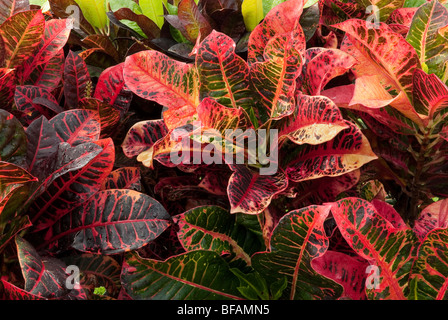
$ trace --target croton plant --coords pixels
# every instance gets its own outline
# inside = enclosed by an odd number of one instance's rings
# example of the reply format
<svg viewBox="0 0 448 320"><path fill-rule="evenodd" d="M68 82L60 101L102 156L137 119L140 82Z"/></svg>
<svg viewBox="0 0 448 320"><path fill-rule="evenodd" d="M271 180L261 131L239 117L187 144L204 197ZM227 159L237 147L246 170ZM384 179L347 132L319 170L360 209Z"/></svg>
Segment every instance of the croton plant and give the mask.
<svg viewBox="0 0 448 320"><path fill-rule="evenodd" d="M223 299L304 300L353 299L432 300L448 298L448 120L448 4L437 0L307 0L268 1L238 0L128 0L124 1L51 0L47 1L1 0L0 13L0 297L7 300L112 299Z"/></svg>

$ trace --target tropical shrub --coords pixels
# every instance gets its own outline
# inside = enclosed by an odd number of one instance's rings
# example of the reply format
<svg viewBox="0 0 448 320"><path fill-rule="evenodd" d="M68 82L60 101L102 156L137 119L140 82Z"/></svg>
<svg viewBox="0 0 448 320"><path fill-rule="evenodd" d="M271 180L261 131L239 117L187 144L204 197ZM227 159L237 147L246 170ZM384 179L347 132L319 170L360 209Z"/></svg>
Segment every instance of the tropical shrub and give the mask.
<svg viewBox="0 0 448 320"><path fill-rule="evenodd" d="M448 104L447 9L441 2L382 1L375 4L368 1L212 1L208 0L154 1L48 1L48 11L28 2L0 2L0 257L1 267L0 296L6 299L259 299L267 300L352 299L444 299L446 294L448 234L446 188L447 130L444 120Z"/></svg>

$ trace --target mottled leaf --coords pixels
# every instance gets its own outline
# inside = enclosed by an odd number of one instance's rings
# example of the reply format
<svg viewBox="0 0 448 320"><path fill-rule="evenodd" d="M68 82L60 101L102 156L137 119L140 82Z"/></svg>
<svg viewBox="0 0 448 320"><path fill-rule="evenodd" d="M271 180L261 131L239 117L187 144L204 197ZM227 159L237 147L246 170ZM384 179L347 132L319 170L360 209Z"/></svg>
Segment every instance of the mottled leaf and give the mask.
<svg viewBox="0 0 448 320"><path fill-rule="evenodd" d="M316 258L311 261L311 266L316 272L333 280L344 287L344 291L342 296L354 300L366 300L365 286L366 278L367 277L366 270L369 264L366 260L353 257L341 252L328 250L323 256Z"/></svg>
<svg viewBox="0 0 448 320"><path fill-rule="evenodd" d="M119 64L111 67L104 70L101 74L98 80L93 97L98 99L113 106L116 110L120 111L120 115L123 116L128 112L132 97L132 93L127 89L125 85L123 73L124 63Z"/></svg>
<svg viewBox="0 0 448 320"><path fill-rule="evenodd" d="M340 111L336 105L328 98L321 96L310 96L301 94L297 96L297 103L293 114L284 118L279 126L279 139L280 143L286 138L297 144L310 144L317 145L331 140L343 130L348 128L349 126L344 120Z"/></svg>

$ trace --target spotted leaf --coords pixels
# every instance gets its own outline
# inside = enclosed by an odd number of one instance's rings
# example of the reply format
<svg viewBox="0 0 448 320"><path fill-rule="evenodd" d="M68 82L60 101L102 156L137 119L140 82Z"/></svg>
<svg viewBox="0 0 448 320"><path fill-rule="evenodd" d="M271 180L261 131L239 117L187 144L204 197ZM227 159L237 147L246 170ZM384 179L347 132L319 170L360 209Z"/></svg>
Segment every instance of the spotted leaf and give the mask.
<svg viewBox="0 0 448 320"><path fill-rule="evenodd" d="M279 119L292 113L295 105L294 95L296 90L296 80L300 74L302 65L305 46L305 36L298 22L294 29L287 33L276 35L266 43L264 54L264 61L253 63L250 68L250 77L254 87L260 97L260 101L263 107L267 110L271 118L275 119Z"/></svg>
<svg viewBox="0 0 448 320"><path fill-rule="evenodd" d="M286 156L284 160L287 164L285 172L288 178L297 182L313 179L325 176L338 176L357 169L369 162L378 158L373 152L367 139L356 126L350 124L348 128L342 131L332 140L322 144L316 145L307 145L293 150Z"/></svg>
<svg viewBox="0 0 448 320"><path fill-rule="evenodd" d="M112 106L119 111L121 116L125 115L129 109L130 104L132 99L132 93L127 88L124 81L123 71L124 67L124 63L120 63L120 64L110 67L104 70L101 74L98 80L93 97L98 99Z"/></svg>
<svg viewBox="0 0 448 320"><path fill-rule="evenodd" d="M306 51L304 69L307 72L303 75L302 86L302 91L310 95L320 95L321 91L323 90L330 80L347 72L351 67L355 65L357 61L350 55L338 49L316 48L311 48Z"/></svg>
<svg viewBox="0 0 448 320"><path fill-rule="evenodd" d="M333 26L338 29L345 31L346 38L341 46L341 49L352 55L359 63L352 69L357 77L364 75L378 75L384 88L397 95L402 91L404 95L402 103L397 105L399 111L409 118L419 123L420 119L412 106L413 78L413 74L414 70L421 68L418 56L414 48L400 35L394 32L385 23L379 23L379 28L369 28L365 20L355 19L351 19Z"/></svg>
<svg viewBox="0 0 448 320"><path fill-rule="evenodd" d="M301 0L288 0L276 6L266 15L264 19L250 34L248 45L248 62L249 66L256 62L262 62L266 60L264 55L267 44L271 41L274 36L279 36L290 32L297 28L298 22L303 11L304 2Z"/></svg>
<svg viewBox="0 0 448 320"><path fill-rule="evenodd" d="M338 134L343 130L348 128L349 126L344 120L340 111L336 105L328 98L321 96L310 96L301 94L297 96L297 103L293 114L283 119L279 127L279 141L281 142L286 138L297 144L311 144L315 145L323 143L333 139Z"/></svg>
<svg viewBox="0 0 448 320"><path fill-rule="evenodd" d="M127 57L124 67L124 79L127 87L133 92L142 98L154 101L168 108L164 115L171 115L171 117L164 116L168 128L173 129L189 121L195 113L199 100L198 82L195 68L191 65L173 60L164 54L157 51L143 51ZM173 116L173 112L180 117Z"/></svg>
<svg viewBox="0 0 448 320"><path fill-rule="evenodd" d="M208 97L227 107L248 109L254 104L249 86L249 68L246 62L235 53L235 43L231 38L224 34L216 31L214 31L202 41L197 49L196 62L196 66L198 70L200 84L199 88L201 100Z"/></svg>

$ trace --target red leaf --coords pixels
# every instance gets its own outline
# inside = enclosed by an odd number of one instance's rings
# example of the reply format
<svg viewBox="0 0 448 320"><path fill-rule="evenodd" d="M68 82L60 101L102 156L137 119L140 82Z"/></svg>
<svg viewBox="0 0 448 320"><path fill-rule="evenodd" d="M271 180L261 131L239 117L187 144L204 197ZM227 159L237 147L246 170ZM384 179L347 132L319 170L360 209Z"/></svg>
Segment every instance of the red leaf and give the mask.
<svg viewBox="0 0 448 320"><path fill-rule="evenodd" d="M70 290L66 285L67 275L65 271L65 264L61 261L52 257L41 257L33 246L28 242L20 237L16 237L16 242L19 260L25 282L24 289L26 291L33 295L45 298L59 298L68 294Z"/></svg>
<svg viewBox="0 0 448 320"><path fill-rule="evenodd" d="M142 152L152 147L154 143L163 138L168 134L168 129L165 124L163 120L150 120L148 121L142 121L135 124L131 127L126 136L121 146L125 155L130 158L137 156Z"/></svg>
<svg viewBox="0 0 448 320"><path fill-rule="evenodd" d="M443 199L429 205L423 209L419 217L416 221L413 229L421 240L425 238L427 234L436 229L446 229L448 226L448 199Z"/></svg>
<svg viewBox="0 0 448 320"><path fill-rule="evenodd" d="M429 75L420 69L416 69L414 73L413 88L414 106L416 111L420 113L428 116L426 123L434 118L436 112L448 108L448 87L434 74Z"/></svg>
<svg viewBox="0 0 448 320"><path fill-rule="evenodd" d="M256 62L262 62L266 60L264 54L266 46L273 36L278 36L290 32L296 28L301 15L303 11L304 2L301 0L288 0L276 6L271 10L269 12L264 19L250 34L248 45L248 60L249 66Z"/></svg>
<svg viewBox="0 0 448 320"><path fill-rule="evenodd" d="M198 119L200 123L201 127L206 128L214 129L218 131L223 135L227 129L234 129L238 128L242 129L245 125L244 123L240 123L241 118L243 118L243 114L242 109L238 107L234 108L226 107L215 101L210 98L205 98L201 102L197 108Z"/></svg>
<svg viewBox="0 0 448 320"><path fill-rule="evenodd" d="M112 189L129 189L139 191L141 191L141 176L139 168L135 167L125 167L114 170L110 173L105 179L102 183L101 190Z"/></svg>
<svg viewBox="0 0 448 320"><path fill-rule="evenodd" d="M71 29L67 22L67 19L50 19L52 20L46 21L43 39L42 39L37 48L37 51L34 57L34 64L39 65L48 62L52 58L63 48L67 41L70 34Z"/></svg>
<svg viewBox="0 0 448 320"><path fill-rule="evenodd" d="M76 54L72 51L70 51L67 56L65 61L64 72L64 81L65 79L64 88L65 101L67 108L74 109L78 107L79 101L86 97L86 91L87 85L90 80L90 76L88 71L87 66L83 59Z"/></svg>
<svg viewBox="0 0 448 320"><path fill-rule="evenodd" d="M408 227L400 215L393 207L393 206L383 201L375 199L374 198L371 202L374 206L378 214L379 214L385 219L391 223L397 230L404 230L408 229Z"/></svg>
<svg viewBox="0 0 448 320"><path fill-rule="evenodd" d="M56 132L45 117L41 116L29 125L26 130L28 144L27 153L27 162L29 171L41 180L45 179L48 175L52 173L60 141L57 136Z"/></svg>
<svg viewBox="0 0 448 320"><path fill-rule="evenodd" d="M132 92L143 98L154 101L168 108L164 113L165 122L169 129L173 129L186 123L196 112L196 108L199 103L199 97L198 82L194 66L173 60L167 56L157 51L143 51L127 57L125 62L124 71L124 77L126 85Z"/></svg>
<svg viewBox="0 0 448 320"><path fill-rule="evenodd" d="M254 104L249 87L249 68L246 62L235 53L235 43L230 37L216 31L214 31L202 41L197 49L196 64L198 70L200 82L200 95L201 99L209 97L215 100L223 106L234 108L242 107L244 109L250 108Z"/></svg>
<svg viewBox="0 0 448 320"><path fill-rule="evenodd" d="M160 203L146 195L132 190L126 190L112 189L98 192L86 203L63 217L51 228L45 237L46 241L61 249L68 245L80 251L96 253L109 254L138 249L159 236L170 224L170 216Z"/></svg>
<svg viewBox="0 0 448 320"><path fill-rule="evenodd" d="M15 84L15 77L16 73L15 69L0 68L0 106L2 109L9 110L13 101L14 94L16 85Z"/></svg>
<svg viewBox="0 0 448 320"><path fill-rule="evenodd" d="M10 17L19 12L25 11L30 9L29 0L1 0L0 3L0 24L1 24Z"/></svg>
<svg viewBox="0 0 448 320"><path fill-rule="evenodd" d="M178 5L178 18L184 30L184 36L194 44L199 35L200 35L203 40L211 31L212 33L212 28L209 23L207 19L203 16L199 9L194 0L181 0Z"/></svg>
<svg viewBox="0 0 448 320"><path fill-rule="evenodd" d="M306 69L306 73L303 80L304 92L310 95L319 95L329 81L337 76L341 75L348 71L351 67L357 63L356 59L350 55L338 49L312 48L306 51Z"/></svg>
<svg viewBox="0 0 448 320"><path fill-rule="evenodd" d="M59 85L61 81L63 76L64 62L64 52L65 51L61 50L47 62L43 64L37 66L33 69L28 81L33 85L41 87L50 91L56 89Z"/></svg>
<svg viewBox="0 0 448 320"><path fill-rule="evenodd" d="M305 36L298 22L296 27L287 33L277 34L269 40L264 48L263 61L255 62L250 65L250 74L251 80L260 97L261 104L269 111L270 118L279 119L292 113L295 105L294 97L296 90L296 80L299 76L302 70L303 57L305 48ZM253 32L260 26L259 24Z"/></svg>
<svg viewBox="0 0 448 320"><path fill-rule="evenodd" d="M92 110L98 112L100 119L101 137L107 137L113 131L120 120L120 112L111 105L105 102L99 100L95 98L83 98L79 103L79 108L82 109Z"/></svg>
<svg viewBox="0 0 448 320"><path fill-rule="evenodd" d="M35 295L28 292L22 289L3 279L0 279L2 283L4 290L4 294L3 298L0 294L0 298L7 300L46 300L46 298Z"/></svg>
<svg viewBox="0 0 448 320"><path fill-rule="evenodd" d="M312 268L311 261L325 255L329 245L329 241L324 229L324 223L330 212L330 205L312 205L301 209L292 211L281 218L274 230L270 239L270 247L268 252L258 253L252 256L252 267L272 283L286 277L287 285L283 297L291 300L334 299L338 298L343 291L341 286L328 278L320 275Z"/></svg>
<svg viewBox="0 0 448 320"><path fill-rule="evenodd" d="M120 64L110 67L104 70L101 74L98 80L93 97L98 99L112 106L120 112L121 116L124 116L127 112L129 108L131 101L132 97L132 93L127 88L124 81L123 71L124 67L124 63L120 63Z"/></svg>
<svg viewBox="0 0 448 320"><path fill-rule="evenodd" d="M346 198L332 204L331 211L340 231L350 246L362 257L378 268L380 279L378 288L367 289L367 294L369 298L402 300L406 299L405 292L408 282L413 260L415 259L418 246L416 235L410 229L402 230L398 230L388 221L378 214L374 206L367 201L357 198Z"/></svg>
<svg viewBox="0 0 448 320"><path fill-rule="evenodd" d="M100 136L101 127L100 124L101 119L100 118L98 112L90 110L84 110L76 109L66 111L59 114L54 117L49 121L55 130L57 135L61 142L66 142L73 146L81 143L98 140Z"/></svg>
<svg viewBox="0 0 448 320"><path fill-rule="evenodd" d="M18 66L22 63L34 53L41 40L45 26L44 16L40 10L30 10L15 14L6 20L0 27L0 34L3 38L5 44L6 54L6 68L14 68Z"/></svg>
<svg viewBox="0 0 448 320"><path fill-rule="evenodd" d="M412 106L413 78L414 70L421 68L419 59L415 50L402 36L394 32L385 23L380 23L378 28L369 28L368 24L364 20L358 19L351 19L333 26L338 29L345 31L346 37L341 45L341 49L352 55L359 63L352 69L357 77L365 75L369 76L376 75L380 77L382 86L390 91L395 89L397 97L402 91L401 101L393 106L400 112L417 123L422 122Z"/></svg>
<svg viewBox="0 0 448 320"><path fill-rule="evenodd" d="M367 139L356 126L347 122L350 127L342 131L332 140L322 144L316 145L305 145L304 148L297 148L293 153L294 160L289 163L285 171L289 179L298 182L318 178L324 176L338 176L357 169L366 163L376 159L377 157L373 152Z"/></svg>
<svg viewBox="0 0 448 320"><path fill-rule="evenodd" d="M280 142L287 138L297 144L320 144L331 140L343 130L349 127L343 118L341 113L337 106L328 98L321 96L310 96L301 94L297 96L297 102L294 113L288 117L284 119L280 128L279 137Z"/></svg>
<svg viewBox="0 0 448 320"><path fill-rule="evenodd" d="M250 171L245 165L233 165L231 169L235 171L230 178L228 184L227 191L231 207L231 213L242 212L248 214L256 214L260 213L267 208L270 203L272 198L277 194L286 189L288 183L284 173L280 171L274 175L263 175Z"/></svg>
<svg viewBox="0 0 448 320"><path fill-rule="evenodd" d="M315 271L335 281L344 287L343 297L347 297L353 300L366 300L365 287L365 283L367 275L366 270L369 265L367 261L350 256L341 252L333 251L328 250L324 255L311 261L311 265Z"/></svg>
<svg viewBox="0 0 448 320"><path fill-rule="evenodd" d="M53 110L48 108L44 105L42 103L38 103L36 99L41 98L47 100L52 105L57 106L57 111L62 111L63 109L59 107L58 101L54 97L49 91L41 87L33 86L25 85L27 86L17 86L15 93L14 100L18 110L24 114L22 118L28 125L42 115L48 119L52 118L56 114Z"/></svg>
<svg viewBox="0 0 448 320"><path fill-rule="evenodd" d="M35 200L30 208L31 221L35 224L35 229L40 230L48 227L55 223L60 217L86 201L94 194L100 190L102 182L112 171L115 155L114 146L112 138L101 140L94 142L103 150L85 165L77 170L71 171L59 176L46 186L46 190Z"/></svg>

